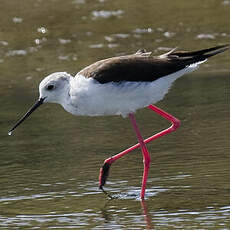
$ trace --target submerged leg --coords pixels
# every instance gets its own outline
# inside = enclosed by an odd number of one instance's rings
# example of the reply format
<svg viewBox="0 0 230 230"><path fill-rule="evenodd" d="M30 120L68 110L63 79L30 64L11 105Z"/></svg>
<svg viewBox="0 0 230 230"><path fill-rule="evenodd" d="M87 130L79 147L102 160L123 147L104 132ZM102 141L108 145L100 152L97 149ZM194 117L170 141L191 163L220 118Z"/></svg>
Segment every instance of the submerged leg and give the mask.
<svg viewBox="0 0 230 230"><path fill-rule="evenodd" d="M170 127L146 139L143 141L145 145L146 144L158 138L174 131L180 126L180 121L176 118L170 114L162 110L156 106L154 105L149 105L148 108L157 113L161 116L170 121L172 124ZM120 158L132 151L140 147L141 146L140 143L137 144L113 156L109 158L104 161L104 164L100 170L99 179L99 188L102 189L105 184L107 178L109 174L109 171L111 164Z"/></svg>

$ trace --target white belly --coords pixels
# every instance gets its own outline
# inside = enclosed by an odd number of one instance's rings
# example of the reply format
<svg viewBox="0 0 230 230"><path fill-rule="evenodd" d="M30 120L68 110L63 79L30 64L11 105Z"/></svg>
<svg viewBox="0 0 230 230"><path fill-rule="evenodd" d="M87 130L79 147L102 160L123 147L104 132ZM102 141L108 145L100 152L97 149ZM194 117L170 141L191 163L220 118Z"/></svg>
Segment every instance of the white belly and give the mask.
<svg viewBox="0 0 230 230"><path fill-rule="evenodd" d="M71 97L71 103L68 107L62 106L69 112L78 115L87 115L91 116L108 115L120 115L125 116L129 113L135 112L136 110L147 106L151 104L154 104L163 99L163 98L170 88L173 82L178 78L184 74L192 71L197 68L198 64L194 64L184 69L169 75L161 78L153 82L124 82L118 83L110 82L112 83L101 84L91 78L87 79L82 76L76 75L74 82L71 87L70 95Z"/></svg>

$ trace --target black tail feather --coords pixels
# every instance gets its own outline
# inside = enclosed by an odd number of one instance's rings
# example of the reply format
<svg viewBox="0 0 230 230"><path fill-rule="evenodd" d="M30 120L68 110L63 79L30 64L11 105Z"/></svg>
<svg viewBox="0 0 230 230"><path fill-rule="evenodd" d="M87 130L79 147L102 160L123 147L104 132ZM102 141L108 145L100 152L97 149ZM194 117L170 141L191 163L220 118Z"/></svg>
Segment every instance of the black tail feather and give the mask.
<svg viewBox="0 0 230 230"><path fill-rule="evenodd" d="M173 51L168 53L167 56L169 59L173 59L178 62L188 66L188 65L199 62L205 61L206 59L219 53L221 53L225 51L230 48L230 47L229 43L228 45L223 45L210 48L196 51L188 52L190 51Z"/></svg>
<svg viewBox="0 0 230 230"><path fill-rule="evenodd" d="M217 54L225 51L230 48L230 45L229 44L225 45L222 45L206 49L195 51L190 52L188 51L176 51L170 54L170 55L187 58L196 57L200 56L198 57L208 58Z"/></svg>

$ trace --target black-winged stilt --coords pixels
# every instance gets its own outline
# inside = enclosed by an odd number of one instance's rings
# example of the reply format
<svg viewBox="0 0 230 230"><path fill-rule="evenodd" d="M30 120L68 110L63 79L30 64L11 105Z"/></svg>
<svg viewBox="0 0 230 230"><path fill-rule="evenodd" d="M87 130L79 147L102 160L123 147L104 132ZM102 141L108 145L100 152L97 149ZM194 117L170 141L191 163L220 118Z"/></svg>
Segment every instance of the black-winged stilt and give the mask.
<svg viewBox="0 0 230 230"><path fill-rule="evenodd" d="M179 127L180 123L178 119L155 106L154 104L161 100L168 91L174 81L184 74L194 71L198 66L212 56L225 51L229 48L228 44L207 49L190 52L172 50L169 52L153 58L150 51L140 50L134 54L110 58L99 61L83 69L74 77L65 72L57 72L50 75L43 79L39 86L40 96L38 100L30 109L15 125L9 132L10 136L14 129L20 124L37 108L45 102L59 103L63 106L65 110L75 115L101 116L106 115L116 115L129 116L139 143L116 155L105 160L104 164L100 170L99 181L99 188L103 190L111 164L121 157L140 146L143 154L144 169L142 181L141 199L144 199L150 161L150 157L146 145L149 142L175 130ZM171 122L172 126L144 140L141 135L134 117L134 113L136 110L147 106L152 110Z"/></svg>

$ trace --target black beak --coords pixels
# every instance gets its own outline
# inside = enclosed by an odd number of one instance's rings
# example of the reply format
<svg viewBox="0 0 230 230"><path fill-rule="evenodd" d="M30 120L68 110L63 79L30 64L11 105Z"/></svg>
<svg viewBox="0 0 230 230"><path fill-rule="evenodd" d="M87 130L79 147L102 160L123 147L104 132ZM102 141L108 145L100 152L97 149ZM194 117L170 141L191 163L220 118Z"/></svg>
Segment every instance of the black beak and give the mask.
<svg viewBox="0 0 230 230"><path fill-rule="evenodd" d="M40 105L42 105L45 99L46 98L40 98L27 112L13 127L13 128L9 130L8 135L11 135L14 130L17 127L28 117L29 117L31 113L37 109Z"/></svg>

